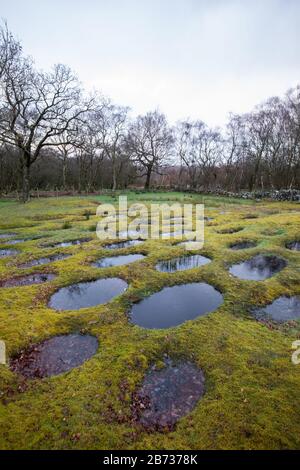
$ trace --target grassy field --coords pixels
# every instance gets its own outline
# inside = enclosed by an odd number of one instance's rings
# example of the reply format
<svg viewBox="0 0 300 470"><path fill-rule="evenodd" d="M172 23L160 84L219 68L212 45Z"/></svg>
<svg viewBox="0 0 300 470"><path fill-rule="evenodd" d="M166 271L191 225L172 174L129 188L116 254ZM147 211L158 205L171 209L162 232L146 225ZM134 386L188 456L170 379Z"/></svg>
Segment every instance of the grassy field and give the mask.
<svg viewBox="0 0 300 470"><path fill-rule="evenodd" d="M97 204L117 201L117 196L74 197L39 199L24 205L12 201L0 200L0 233L15 232L17 238L34 238L8 248L21 250L18 256L0 259L0 280L32 272L57 273L56 279L48 283L24 287L0 289L0 339L5 341L9 358L32 344L58 334L82 331L96 336L100 342L98 352L81 366L66 373L51 378L26 380L10 371L8 367L0 364L0 449L271 449L300 448L300 367L291 363L292 342L300 336L300 322L290 322L283 324L257 322L249 312L252 307L269 303L280 295L300 295L300 253L286 249L285 244L300 237L300 212L298 204L258 202L176 193L128 193L129 202L166 202L205 203L205 215L214 219L205 225L205 243L201 253L211 258L212 262L200 268L169 274L157 272L154 268L156 261L185 253L185 249L169 241L147 241L142 245L112 252L104 249L95 234ZM132 396L150 366L161 361L164 354L177 358L187 358L203 369L206 379L205 394L191 413L180 420L172 432L148 432L132 419ZM159 330L145 330L129 323L127 313L132 303L164 287L194 281L206 281L223 293L224 303L214 312L174 328ZM47 307L48 298L60 287L81 281L118 275L130 284L126 292L107 304L75 311L57 312ZM228 273L228 265L259 253L276 254L287 260L288 266L275 276L260 282L239 280ZM91 267L90 263L101 256L142 252L148 257L131 265L99 269ZM25 269L18 268L17 264L56 253L71 253L69 258L46 265ZM82 245L62 248L41 247L41 244L91 236L91 241ZM228 248L231 243L244 240L257 241L257 246L248 250L233 251ZM222 235L216 231L232 227L243 227L241 232ZM4 240L0 240L0 249L7 248ZM89 218L84 214L88 211L92 214ZM255 218L244 218L250 214Z"/></svg>

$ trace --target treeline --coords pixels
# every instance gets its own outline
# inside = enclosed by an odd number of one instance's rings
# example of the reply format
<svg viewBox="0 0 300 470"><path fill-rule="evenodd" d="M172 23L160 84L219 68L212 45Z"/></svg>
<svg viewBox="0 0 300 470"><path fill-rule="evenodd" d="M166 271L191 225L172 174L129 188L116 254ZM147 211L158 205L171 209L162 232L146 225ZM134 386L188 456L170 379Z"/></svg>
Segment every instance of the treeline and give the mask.
<svg viewBox="0 0 300 470"><path fill-rule="evenodd" d="M283 98L273 97L245 115L230 115L225 129L211 128L201 121L185 120L171 127L164 115L158 111L149 112L145 115L131 118L129 108L114 104L99 93L88 94L81 86L75 74L65 65L56 65L48 72L37 70L31 58L24 55L21 45L13 36L4 23L0 30L0 193L20 192L24 201L28 200L31 188L45 190L69 190L81 192L89 192L109 188L113 190L143 185L147 189L151 185L163 187L206 191L218 188L235 192L287 188L300 188L300 87L289 90Z"/></svg>

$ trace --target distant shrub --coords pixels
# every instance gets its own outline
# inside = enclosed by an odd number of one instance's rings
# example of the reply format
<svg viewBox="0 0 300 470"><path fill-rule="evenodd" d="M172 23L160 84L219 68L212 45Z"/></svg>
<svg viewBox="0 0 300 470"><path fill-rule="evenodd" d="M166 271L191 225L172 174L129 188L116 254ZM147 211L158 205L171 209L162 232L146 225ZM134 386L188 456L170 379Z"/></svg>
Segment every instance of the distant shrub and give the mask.
<svg viewBox="0 0 300 470"><path fill-rule="evenodd" d="M85 210L83 214L86 220L89 220L91 215L92 215L91 211L89 210Z"/></svg>
<svg viewBox="0 0 300 470"><path fill-rule="evenodd" d="M65 221L62 225L62 229L70 229L72 226L70 222L69 221Z"/></svg>

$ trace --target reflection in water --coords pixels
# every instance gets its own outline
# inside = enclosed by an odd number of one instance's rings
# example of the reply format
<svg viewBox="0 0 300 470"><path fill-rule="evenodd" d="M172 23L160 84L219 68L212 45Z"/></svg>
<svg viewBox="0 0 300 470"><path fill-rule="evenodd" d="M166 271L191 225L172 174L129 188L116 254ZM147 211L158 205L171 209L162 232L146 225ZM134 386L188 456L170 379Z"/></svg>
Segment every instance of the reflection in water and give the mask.
<svg viewBox="0 0 300 470"><path fill-rule="evenodd" d="M41 378L56 375L70 370L82 364L97 352L98 346L98 341L96 337L89 335L71 334L54 337L32 347L21 354L10 362L10 366L13 371L22 374L23 376L32 378L37 377Z"/></svg>
<svg viewBox="0 0 300 470"><path fill-rule="evenodd" d="M80 245L80 244L88 242L92 240L92 238L86 238L82 239L72 240L56 243L52 244L46 246L53 247L68 247L76 245Z"/></svg>
<svg viewBox="0 0 300 470"><path fill-rule="evenodd" d="M158 371L153 366L145 377L142 385L135 395L133 409L136 420L144 426L148 428L161 429L172 428L179 419L189 413L195 406L204 393L204 386L205 380L203 372L192 363L180 361L176 363L170 359L166 359L164 368Z"/></svg>
<svg viewBox="0 0 300 470"><path fill-rule="evenodd" d="M131 254L127 255L123 255L117 256L107 257L100 259L92 264L92 266L100 268L104 268L108 267L119 266L129 264L142 259L146 257L145 256L141 254Z"/></svg>
<svg viewBox="0 0 300 470"><path fill-rule="evenodd" d="M116 243L112 243L104 246L103 248L108 249L118 249L125 248L138 245L144 243L144 241L142 240L128 240L126 241L121 241Z"/></svg>
<svg viewBox="0 0 300 470"><path fill-rule="evenodd" d="M300 296L287 297L283 296L278 298L272 303L264 307L253 310L253 313L257 319L271 319L278 322L283 322L291 320L296 320L300 319Z"/></svg>
<svg viewBox="0 0 300 470"><path fill-rule="evenodd" d="M263 280L271 277L282 270L287 264L286 260L283 259L276 256L266 255L258 255L244 262L237 264L233 265L229 270L230 273L239 278L245 280Z"/></svg>
<svg viewBox="0 0 300 470"><path fill-rule="evenodd" d="M128 286L126 282L118 278L108 278L104 279L100 279L95 281L84 282L68 286L69 287L62 288L52 295L48 305L51 308L58 310L76 310L87 307L103 304L109 301L116 296L124 292Z"/></svg>
<svg viewBox="0 0 300 470"><path fill-rule="evenodd" d="M161 261L157 263L156 268L158 271L172 273L177 271L181 271L195 268L210 263L211 261L210 259L204 256L200 255L191 255L187 256L183 256L168 260Z"/></svg>
<svg viewBox="0 0 300 470"><path fill-rule="evenodd" d="M145 299L133 305L130 316L133 323L145 328L167 328L179 325L184 322L206 314L215 310L223 303L223 296L213 287L206 283L191 283L171 287L167 287Z"/></svg>

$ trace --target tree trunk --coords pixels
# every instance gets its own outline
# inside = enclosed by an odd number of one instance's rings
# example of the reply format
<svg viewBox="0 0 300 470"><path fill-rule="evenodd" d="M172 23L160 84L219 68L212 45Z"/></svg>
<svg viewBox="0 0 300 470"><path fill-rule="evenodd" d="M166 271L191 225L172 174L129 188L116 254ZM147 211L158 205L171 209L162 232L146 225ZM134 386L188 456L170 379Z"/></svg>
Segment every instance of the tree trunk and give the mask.
<svg viewBox="0 0 300 470"><path fill-rule="evenodd" d="M152 170L152 167L148 167L147 170L146 179L144 187L145 190L148 190L150 186L150 182Z"/></svg>
<svg viewBox="0 0 300 470"><path fill-rule="evenodd" d="M116 191L117 187L117 179L116 164L114 161L112 167L113 178L112 191Z"/></svg>
<svg viewBox="0 0 300 470"><path fill-rule="evenodd" d="M27 162L23 164L23 173L22 192L22 199L23 203L25 203L29 200L30 196L30 164L28 164Z"/></svg>

